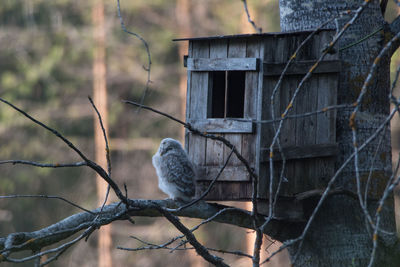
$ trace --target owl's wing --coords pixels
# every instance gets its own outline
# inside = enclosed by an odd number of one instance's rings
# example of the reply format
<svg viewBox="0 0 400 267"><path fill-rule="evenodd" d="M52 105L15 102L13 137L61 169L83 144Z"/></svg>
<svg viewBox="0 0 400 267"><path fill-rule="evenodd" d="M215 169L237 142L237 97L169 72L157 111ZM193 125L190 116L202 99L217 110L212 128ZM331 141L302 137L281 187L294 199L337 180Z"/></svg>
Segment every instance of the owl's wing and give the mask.
<svg viewBox="0 0 400 267"><path fill-rule="evenodd" d="M167 153L163 159L165 163L166 171L164 172L167 182L175 184L178 190L186 195L190 196L194 196L195 190L193 180L195 176L195 173L192 165L186 155L178 153Z"/></svg>

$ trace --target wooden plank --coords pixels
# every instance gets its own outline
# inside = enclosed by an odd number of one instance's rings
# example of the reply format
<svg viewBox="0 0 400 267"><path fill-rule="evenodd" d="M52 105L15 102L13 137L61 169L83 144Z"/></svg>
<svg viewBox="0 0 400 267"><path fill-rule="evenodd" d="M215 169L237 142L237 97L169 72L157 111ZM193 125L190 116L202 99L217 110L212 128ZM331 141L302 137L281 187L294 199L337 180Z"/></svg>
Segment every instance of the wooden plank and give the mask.
<svg viewBox="0 0 400 267"><path fill-rule="evenodd" d="M258 153L256 150L256 136L253 130L253 133L251 134L242 133L242 140L241 149L243 158L247 160L249 163L251 167L253 167L255 172L258 173L258 166L256 163L256 154ZM255 127L252 128L255 129Z"/></svg>
<svg viewBox="0 0 400 267"><path fill-rule="evenodd" d="M312 76L303 86L300 90L296 98L295 107L296 115L300 115L304 114L308 112L313 112L317 110L318 94L318 76ZM315 114L310 116L302 117L297 118L296 123L296 146L304 146L316 144L316 135L317 119Z"/></svg>
<svg viewBox="0 0 400 267"><path fill-rule="evenodd" d="M224 165L224 146L221 142L211 139L207 139L206 143L206 165L212 165L210 166L220 165ZM215 40L210 43L210 58L226 58L228 51L228 40ZM208 90L208 114L211 114L212 100L213 102L211 89L212 91L213 86L210 82ZM204 123L204 119L194 123L195 128L202 128L200 124Z"/></svg>
<svg viewBox="0 0 400 267"><path fill-rule="evenodd" d="M188 70L195 71L259 71L259 62L260 62L259 58L201 58L188 58L187 62L187 66Z"/></svg>
<svg viewBox="0 0 400 267"><path fill-rule="evenodd" d="M283 79L281 85L280 92L277 105L279 108L279 114L277 111L275 118L281 118L281 116L285 111L287 109L292 98L298 83L297 77L287 77ZM280 142L283 147L295 145L297 136L296 133L296 119L288 118L283 121L281 130L279 138ZM299 105L299 100L297 97L289 110L288 114L286 116L294 114L297 106ZM276 123L276 128L278 128L279 123Z"/></svg>
<svg viewBox="0 0 400 267"><path fill-rule="evenodd" d="M189 108L191 101L190 102L191 90L191 72L189 71L187 71L187 84L186 101L185 114L185 118L186 122L188 122L190 117L190 108ZM189 132L185 127L185 149L188 155L189 155L189 140L190 136ZM188 57L192 57L193 55L193 42L191 41L189 41L188 48Z"/></svg>
<svg viewBox="0 0 400 267"><path fill-rule="evenodd" d="M299 80L299 76L292 76L290 77L286 76L283 80L280 90L280 102L279 117L284 113L290 102L292 98L296 88ZM296 141L298 137L296 134L296 120L290 118L283 121L281 132L279 138L281 147L292 147L296 145ZM291 190L295 183L296 179L296 174L295 167L296 163L292 161L287 161L285 162L284 177L289 181L283 184L281 191L281 195L287 196L291 196ZM294 103L290 109L288 115L295 113L296 107L298 104L298 98L294 99ZM276 161L277 157L282 158L276 143L275 145L274 154L273 160ZM275 185L277 182L281 175L277 168L275 168ZM286 153L283 152L286 160L287 160ZM268 158L267 163L268 165Z"/></svg>
<svg viewBox="0 0 400 267"><path fill-rule="evenodd" d="M244 113L244 118L257 119L257 96L259 89L261 92L261 88L259 88L259 75L262 79L262 74L260 72L248 71L246 74L245 86ZM252 134L242 134L242 155L251 165L257 174L259 170L258 165L256 162L257 155L258 153L256 149L257 138L255 134L255 125L253 125L253 130ZM260 57L261 38L255 38L247 41L246 52L246 57Z"/></svg>
<svg viewBox="0 0 400 267"><path fill-rule="evenodd" d="M328 106L336 105L337 101L337 92L339 73L335 74L331 73L332 74L322 74L318 75L319 80L318 89L318 94L317 109L320 110ZM317 115L316 139L316 143L336 143L336 109ZM335 157L328 158L316 158L314 161L314 171L318 176L314 184L314 188L324 188L335 173ZM324 32L319 33L319 51L323 51L332 38L332 33ZM339 53L325 55L325 59L330 60L338 59Z"/></svg>
<svg viewBox="0 0 400 267"><path fill-rule="evenodd" d="M318 174L315 173L315 161L302 158L298 158L295 162L294 180L295 182L291 192L295 193L307 190L313 189L312 185L314 184ZM317 94L318 80L314 74L309 80L304 83L297 96L295 107L296 115L301 115L305 113L315 111L317 106ZM296 147L308 147L315 144L316 120L316 115L311 116L301 117L296 119Z"/></svg>
<svg viewBox="0 0 400 267"><path fill-rule="evenodd" d="M267 191L267 181L268 177L267 173L266 164L261 164L261 160L267 152L261 150L262 147L269 147L270 142L270 136L273 134L270 132L271 124L258 124L257 127L257 136L256 151L257 155L256 162L258 170L259 179L258 184L258 198L266 198ZM261 89L258 95L257 114L258 112L257 119L262 120L270 119L271 116L268 107L267 102L269 98L272 85L272 82L265 80L263 76L260 83L261 85Z"/></svg>
<svg viewBox="0 0 400 267"><path fill-rule="evenodd" d="M229 41L228 54L228 58L245 58L246 56L246 50L247 40L245 39L230 39Z"/></svg>
<svg viewBox="0 0 400 267"><path fill-rule="evenodd" d="M318 110L318 104L319 82L319 78L322 74L313 74L310 78L308 92L306 108L305 107L306 112L314 112ZM309 180L308 183L310 185L310 189L314 189L318 183L319 177L320 167L317 162L319 158L316 158L311 160L302 161L298 162L300 163L304 169L304 173ZM305 140L304 144L318 144L316 136L317 128L317 118L316 114L306 117L305 120L305 127L310 128L305 132L309 132L309 138ZM312 41L312 57L316 58L320 52L320 36L315 36ZM325 143L330 143L328 142L322 142Z"/></svg>
<svg viewBox="0 0 400 267"><path fill-rule="evenodd" d="M257 197L265 196L264 192L266 177L266 170L265 166L262 166L260 162L261 156L261 148L264 141L262 138L263 129L263 125L257 124L256 129L255 143L254 151L255 157L255 164L254 168L259 177L258 186L257 193L258 191ZM257 91L255 95L254 107L257 120L262 120L263 116L262 110L264 105L263 100L264 96L264 91L263 87L264 83L263 71L263 67L261 64L260 70L257 76ZM264 61L263 57L265 55L264 51L266 46L266 42L274 38L260 39L259 50L259 56L262 57L261 60ZM247 51L248 55L252 55L252 44L248 42ZM243 138L242 147L246 145L246 140Z"/></svg>
<svg viewBox="0 0 400 267"><path fill-rule="evenodd" d="M216 140L207 139L206 144L206 165L209 166L219 166L224 163L223 162L223 157L224 145L223 143Z"/></svg>
<svg viewBox="0 0 400 267"><path fill-rule="evenodd" d="M191 81L190 112L190 119L205 119L207 115L207 104L206 99L207 101L208 87L208 73L202 72L191 72ZM193 58L202 57L209 57L209 42L194 42L193 45Z"/></svg>
<svg viewBox="0 0 400 267"><path fill-rule="evenodd" d="M195 128L203 132L212 133L254 133L254 123L250 121L242 121L231 119L221 119L217 119L195 120L189 120L189 123Z"/></svg>
<svg viewBox="0 0 400 267"><path fill-rule="evenodd" d="M295 130L292 134L294 134L296 138L295 144L298 146L303 146L310 143L309 139L315 139L315 131L313 132L314 134L312 138L308 132L308 117L299 117L295 119L296 126ZM310 81L306 81L300 90L297 95L292 109L296 115L301 115L309 111L308 108L308 101L307 97L308 95L308 91L310 87Z"/></svg>
<svg viewBox="0 0 400 267"><path fill-rule="evenodd" d="M250 177L250 176L245 167L243 166L227 166L223 171L218 179L218 181L248 181ZM204 180L209 181L207 180L211 181L214 180L217 175L221 169L223 167L221 166L198 166L196 170L197 172L197 180L204 181Z"/></svg>
<svg viewBox="0 0 400 267"><path fill-rule="evenodd" d="M218 201L232 201L230 200L239 201L248 201L251 199L252 183L250 182L237 182L230 181L226 182L216 182L210 191L205 198L205 200ZM208 181L198 181L196 189L196 197L198 197L207 189L210 182Z"/></svg>
<svg viewBox="0 0 400 267"><path fill-rule="evenodd" d="M241 149L242 147L241 142L242 138L242 134L226 133L225 132L224 136L237 150L241 155L242 153ZM237 166L242 165L241 161L239 160L235 154L233 154L228 164L230 166ZM226 146L224 146L224 162L226 161L231 151L231 149Z"/></svg>
<svg viewBox="0 0 400 267"><path fill-rule="evenodd" d="M247 40L245 39L231 39L229 40L228 53L228 58L245 58L246 56L246 52ZM225 138L229 141L235 146L239 153L242 153L241 149L242 147L242 138L241 134L225 134ZM230 160L229 166L235 166L242 165L242 164L235 154L233 155ZM224 146L224 161L225 161L230 153L230 149Z"/></svg>
<svg viewBox="0 0 400 267"><path fill-rule="evenodd" d="M285 156L286 160L290 160L310 158L323 157L330 157L335 156L339 153L339 149L337 144L316 144L314 145L308 145L301 147L296 146L284 147L283 146L282 151ZM262 148L262 155L261 162L268 162L269 158L267 154L269 154L269 148ZM274 161L279 161L283 159L280 154L277 150L274 156Z"/></svg>
<svg viewBox="0 0 400 267"><path fill-rule="evenodd" d="M255 119L257 114L256 113L257 101L256 97L258 92L259 87L258 89L259 72L248 71L250 72L246 72L245 94L244 107L244 118L251 118ZM260 46L261 40L257 39L248 42L246 50L246 57L260 57Z"/></svg>
<svg viewBox="0 0 400 267"><path fill-rule="evenodd" d="M282 59L283 54L287 53L287 51L285 51L286 47L285 42L286 44L285 38L287 38L282 36L278 36L274 38L267 38L265 44L266 44L264 50L264 62L283 62L283 57Z"/></svg>
<svg viewBox="0 0 400 267"><path fill-rule="evenodd" d="M338 75L332 74L325 74L319 75L318 96L318 100L317 109L320 110L324 108L332 105L336 105L337 99ZM326 112L318 114L317 117L316 140L317 143L336 143L336 110L331 110Z"/></svg>
<svg viewBox="0 0 400 267"><path fill-rule="evenodd" d="M316 59L313 47L313 41L316 37L316 35L315 35L310 39L306 42L306 44L300 49L301 50L297 53L295 61L307 60L305 59L311 60ZM308 36L310 34L298 34L300 35L289 36L293 39L292 40L290 44L288 44L290 47L290 54L286 61L290 59L289 58L297 49L301 44Z"/></svg>
<svg viewBox="0 0 400 267"><path fill-rule="evenodd" d="M189 120L194 119L206 119L207 113L207 106L208 80L208 73L200 72L191 72L190 89L190 103L188 108L189 109ZM202 137L190 134L189 139L189 156L192 161L195 165L204 165L206 157L205 155L206 151L206 139ZM205 58L209 56L209 41L199 41L193 42L192 49L192 57L196 58L200 57Z"/></svg>
<svg viewBox="0 0 400 267"><path fill-rule="evenodd" d="M258 162L260 171L259 170L260 179L258 185L258 198L268 198L269 186L269 178L270 174L268 161L266 164L262 164L262 158L269 158L269 151L262 151L261 148L267 148L271 145L274 134L274 126L272 123L264 123L260 125L260 130L258 138L260 138L258 150L259 156ZM277 82L277 77L268 76L270 77L261 75L260 79L262 79L262 92L258 105L260 116L260 120L271 120L273 116L272 112L274 112L274 116L280 116L280 89L275 93L273 105L271 102L271 96ZM281 46L285 43L283 38L266 38L263 44L264 61L274 62L281 57L285 48ZM276 122L275 126L279 126Z"/></svg>
<svg viewBox="0 0 400 267"><path fill-rule="evenodd" d="M311 61L295 61L290 64L284 75L303 75L307 73L310 69L317 61L313 60ZM314 74L325 73L335 73L340 72L341 68L341 61L337 60L327 60L319 62L319 64L313 72ZM282 72L286 65L286 63L263 62L263 67L265 77L266 76L280 76Z"/></svg>
<svg viewBox="0 0 400 267"><path fill-rule="evenodd" d="M280 89L280 117L291 104L289 111L286 116L296 113L296 108L299 104L299 98L297 97L291 102L301 77L297 76L285 76L283 79L282 85ZM286 119L283 124L279 139L281 143L281 147L291 146L295 146L298 137L296 134L296 129L297 125L295 119ZM296 181L296 162L292 161L285 161L283 175L287 181L287 182L283 184L280 195L286 196L292 194L292 189ZM302 40L301 36L295 35L297 36L289 36L285 40L285 45L283 48L283 55L280 57L281 61L276 61L286 63L296 50ZM282 174L283 161L282 165L275 169L275 184L279 183L279 179ZM297 55L297 59L301 58L308 52L303 48ZM276 155L280 153L277 147L274 152L274 160L276 159Z"/></svg>

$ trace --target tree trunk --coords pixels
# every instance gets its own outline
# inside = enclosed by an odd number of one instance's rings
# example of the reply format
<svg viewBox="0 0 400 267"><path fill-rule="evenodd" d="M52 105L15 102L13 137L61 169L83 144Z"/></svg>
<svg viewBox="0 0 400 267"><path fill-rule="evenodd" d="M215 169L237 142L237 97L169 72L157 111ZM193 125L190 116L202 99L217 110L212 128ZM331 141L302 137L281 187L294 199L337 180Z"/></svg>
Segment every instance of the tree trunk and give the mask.
<svg viewBox="0 0 400 267"><path fill-rule="evenodd" d="M372 249L372 232L367 229L365 217L357 199L342 195L328 198L313 222L296 261L294 266L368 266ZM378 29L383 28L384 22L379 6L379 1L373 0L367 7L353 25L349 27L336 46L336 50L340 55L342 66L338 91L338 103L342 104L355 102L372 63L385 44L383 37L383 30L365 41L339 52L338 49L355 42ZM280 0L281 31L289 31L312 30L333 17L338 16L338 12L349 10L356 10L365 1L351 0L322 1L306 0ZM362 144L378 127L389 112L389 102L388 97L390 86L390 55L382 59L375 77L368 88L368 92L357 115L356 121L358 144ZM390 130L388 126L383 134L382 144L378 147L379 137L359 155L359 167L363 194L367 178L371 168L371 161L376 151L378 156L372 167L372 177L368 192L368 208L373 217L376 210L376 204L384 189L387 181L391 174L391 151ZM337 141L341 151L335 166L339 167L354 151L351 129L349 125L349 118L354 108L337 110ZM356 192L356 175L353 159L341 174L335 185ZM381 216L381 227L387 231L395 232L393 197L389 197L385 210ZM384 266L389 249L381 242L375 260L375 266ZM354 14L337 19L340 30ZM298 246L289 248L291 259L298 251ZM325 28L336 29L336 22L329 23Z"/></svg>
<svg viewBox="0 0 400 267"><path fill-rule="evenodd" d="M106 51L105 44L105 27L104 4L103 0L97 0L93 2L92 18L94 29L94 45L93 68L93 100L102 117L103 124L107 134L108 132L107 92L106 85L106 68L105 55ZM111 224L103 226L99 231L98 240L98 267L111 267L112 265L111 249L112 245L111 230ZM105 142L102 130L96 113L93 111L94 125L95 161L106 170L107 168L107 162L106 157ZM98 175L96 175L96 181L98 205L101 206L105 200L108 184Z"/></svg>

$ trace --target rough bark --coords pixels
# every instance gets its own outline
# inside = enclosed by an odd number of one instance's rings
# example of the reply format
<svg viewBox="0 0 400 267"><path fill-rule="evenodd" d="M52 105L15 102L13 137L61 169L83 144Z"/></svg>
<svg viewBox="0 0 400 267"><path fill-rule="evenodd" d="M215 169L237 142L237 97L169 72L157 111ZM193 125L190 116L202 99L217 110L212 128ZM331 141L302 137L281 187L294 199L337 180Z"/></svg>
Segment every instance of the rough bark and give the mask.
<svg viewBox="0 0 400 267"><path fill-rule="evenodd" d="M327 200L322 209L318 212L296 261L295 266L367 266L369 261L372 248L372 234L367 229L364 216L357 200L344 196L335 196ZM370 2L362 14L353 25L349 27L337 45L336 50L359 40L377 29L382 28L382 30L367 40L344 50L340 51L340 57L343 62L338 93L338 104L354 103L359 95L362 85L375 58L388 40L384 39L387 27L381 13L379 1L375 0ZM338 16L338 12L349 10L356 10L364 1L353 0L319 1L280 0L281 31L290 31L314 29L333 17ZM388 98L390 83L389 69L390 61L390 55L386 55L382 60L376 75L369 87L356 120L358 143L360 144L375 131L389 111L389 102ZM391 154L390 131L389 126L384 133L383 142L377 151L379 156L372 168L372 184L368 192L368 206L375 214L377 198L381 196L387 180L391 174ZM337 114L337 140L340 150L340 154L335 165L340 166L354 150L349 119L353 108L339 110ZM363 189L371 167L371 160L377 148L378 139L364 151L359 154L360 175ZM341 175L337 182L337 186L356 192L356 186L354 162L352 161ZM395 232L393 197L389 198L382 219L382 228L388 231ZM382 266L393 242L387 241L379 244L380 249L376 257L375 265ZM327 25L327 28L335 29L338 24L340 30L352 16L351 14ZM296 246L289 249L291 258L299 252Z"/></svg>
<svg viewBox="0 0 400 267"><path fill-rule="evenodd" d="M177 208L179 204L171 200L143 200L133 199L129 200L130 206L128 211L123 203L115 203L105 206L101 215L99 215L100 208L93 210L92 213L84 212L75 214L45 228L32 232L20 232L11 234L5 237L0 237L0 251L5 248L7 240L12 239L13 248L7 251L11 253L18 251L26 250L37 251L43 248L68 238L94 224L98 227L109 224L117 220L128 220L129 217L141 216L150 217L158 217L163 216L156 207L160 207L172 209ZM177 216L195 218L208 219L221 212L213 221L223 223L234 225L245 228L254 229L253 220L249 211L217 204L208 203L201 201L187 208L177 212L171 212ZM305 222L290 222L273 219L265 229L265 233L279 240L284 240L298 236ZM227 209L225 212L220 211ZM263 222L260 221L258 226ZM0 256L0 263L2 259Z"/></svg>

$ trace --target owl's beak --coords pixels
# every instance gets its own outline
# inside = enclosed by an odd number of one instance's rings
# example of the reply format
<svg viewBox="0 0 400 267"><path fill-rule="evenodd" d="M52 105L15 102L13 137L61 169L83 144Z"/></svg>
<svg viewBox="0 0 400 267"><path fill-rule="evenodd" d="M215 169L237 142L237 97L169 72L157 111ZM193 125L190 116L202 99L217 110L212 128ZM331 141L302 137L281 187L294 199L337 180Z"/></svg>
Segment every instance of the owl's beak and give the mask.
<svg viewBox="0 0 400 267"><path fill-rule="evenodd" d="M161 147L160 145L159 152L160 156L164 155L166 153L167 149L166 150L164 146Z"/></svg>

